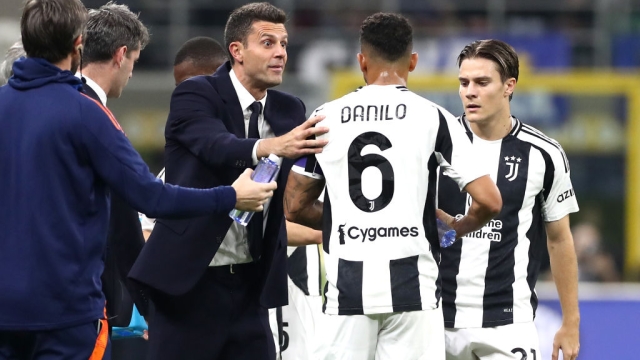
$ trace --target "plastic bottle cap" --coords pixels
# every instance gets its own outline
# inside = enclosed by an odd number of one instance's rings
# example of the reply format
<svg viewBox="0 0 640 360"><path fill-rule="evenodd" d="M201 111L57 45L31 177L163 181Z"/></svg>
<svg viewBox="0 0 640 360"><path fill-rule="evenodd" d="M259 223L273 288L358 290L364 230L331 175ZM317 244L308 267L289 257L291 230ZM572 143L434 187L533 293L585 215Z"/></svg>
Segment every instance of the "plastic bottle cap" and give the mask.
<svg viewBox="0 0 640 360"><path fill-rule="evenodd" d="M282 160L280 157L274 154L270 154L268 157L268 159L279 165L281 164Z"/></svg>

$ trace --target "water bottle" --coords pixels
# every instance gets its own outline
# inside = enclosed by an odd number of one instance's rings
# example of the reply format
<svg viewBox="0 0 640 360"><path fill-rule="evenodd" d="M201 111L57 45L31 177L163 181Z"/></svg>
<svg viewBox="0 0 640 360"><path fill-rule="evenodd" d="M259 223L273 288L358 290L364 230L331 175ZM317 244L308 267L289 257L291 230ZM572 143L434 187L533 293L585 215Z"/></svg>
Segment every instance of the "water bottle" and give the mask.
<svg viewBox="0 0 640 360"><path fill-rule="evenodd" d="M251 177L253 181L261 183L270 183L275 177L280 167L281 159L276 155L272 154L267 158L262 158L259 162ZM240 225L245 226L249 223L254 213L250 211L242 211L235 209L228 213L230 217Z"/></svg>
<svg viewBox="0 0 640 360"><path fill-rule="evenodd" d="M454 230L439 219L436 219L437 223L438 236L440 240L440 247L445 248L451 246L456 240L456 231Z"/></svg>

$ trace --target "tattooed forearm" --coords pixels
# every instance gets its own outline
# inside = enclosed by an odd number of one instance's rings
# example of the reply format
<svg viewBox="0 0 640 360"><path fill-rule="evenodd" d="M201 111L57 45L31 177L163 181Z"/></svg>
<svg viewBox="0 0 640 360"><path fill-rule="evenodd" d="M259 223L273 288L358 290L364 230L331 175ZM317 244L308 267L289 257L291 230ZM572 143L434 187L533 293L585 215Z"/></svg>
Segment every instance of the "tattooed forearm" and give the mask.
<svg viewBox="0 0 640 360"><path fill-rule="evenodd" d="M292 222L320 230L322 225L323 204L318 199L325 184L324 180L314 179L292 172L289 175L284 196L284 210L286 219Z"/></svg>

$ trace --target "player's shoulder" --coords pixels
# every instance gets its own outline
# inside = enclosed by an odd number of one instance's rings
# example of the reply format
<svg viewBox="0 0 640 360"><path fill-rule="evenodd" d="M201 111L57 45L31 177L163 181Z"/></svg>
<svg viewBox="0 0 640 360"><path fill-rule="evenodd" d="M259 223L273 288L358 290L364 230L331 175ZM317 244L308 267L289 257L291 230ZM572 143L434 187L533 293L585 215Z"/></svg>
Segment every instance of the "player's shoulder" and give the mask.
<svg viewBox="0 0 640 360"><path fill-rule="evenodd" d="M528 124L526 124L516 118L515 128L512 132L520 140L530 144L534 147L548 155L556 166L564 168L565 172L569 170L568 160L564 151L564 150L559 142L553 138L548 136L538 129Z"/></svg>

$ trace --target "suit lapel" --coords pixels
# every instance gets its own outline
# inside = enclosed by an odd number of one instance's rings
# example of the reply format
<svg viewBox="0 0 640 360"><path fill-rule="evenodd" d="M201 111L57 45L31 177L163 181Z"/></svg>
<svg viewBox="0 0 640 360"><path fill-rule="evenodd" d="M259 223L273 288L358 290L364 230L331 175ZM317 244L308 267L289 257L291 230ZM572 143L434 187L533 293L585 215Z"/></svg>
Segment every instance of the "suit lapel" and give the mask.
<svg viewBox="0 0 640 360"><path fill-rule="evenodd" d="M83 86L83 92L88 96L102 104L101 100L97 94L88 84L84 83L83 82L82 88Z"/></svg>
<svg viewBox="0 0 640 360"><path fill-rule="evenodd" d="M232 122L232 132L239 138L246 138L245 130L243 109L241 107L238 97L231 81L229 73L231 70L231 66L229 62L227 62L220 67L219 67L212 78L215 81L218 92L223 101L227 106Z"/></svg>
<svg viewBox="0 0 640 360"><path fill-rule="evenodd" d="M268 94L266 100L264 114L265 119L268 123L273 131L276 137L281 136L289 132L296 125L288 118L282 117L287 112L280 111L278 102L276 96L272 91L267 90Z"/></svg>

